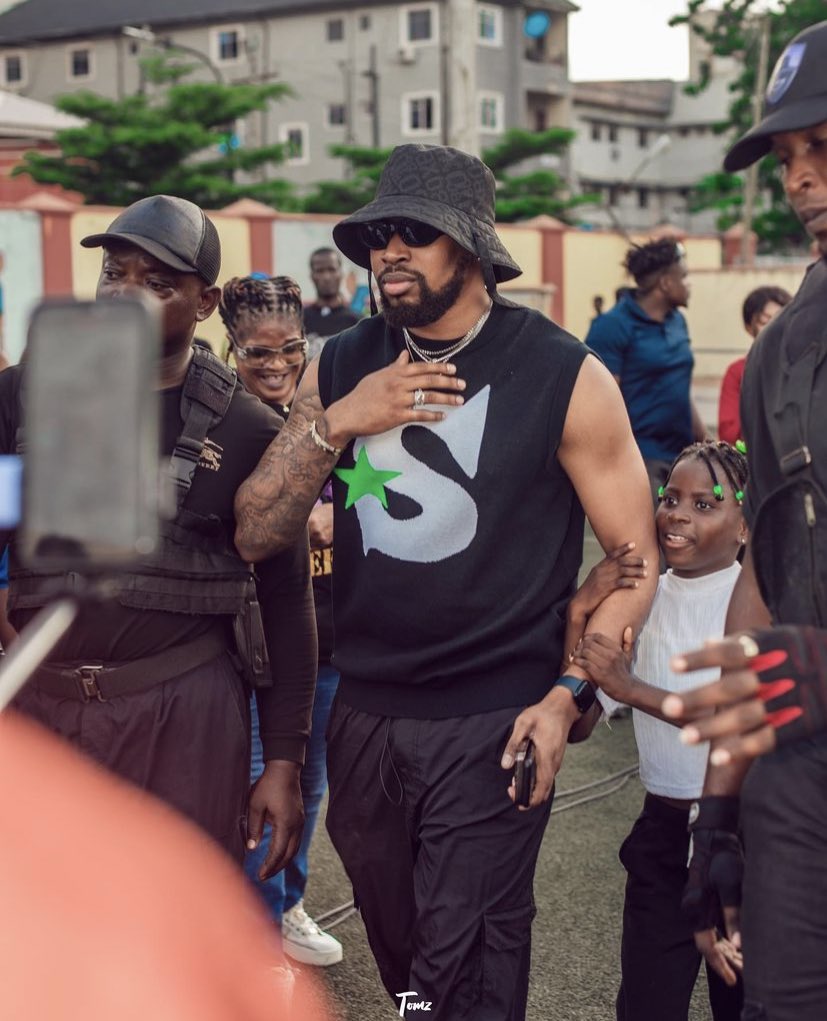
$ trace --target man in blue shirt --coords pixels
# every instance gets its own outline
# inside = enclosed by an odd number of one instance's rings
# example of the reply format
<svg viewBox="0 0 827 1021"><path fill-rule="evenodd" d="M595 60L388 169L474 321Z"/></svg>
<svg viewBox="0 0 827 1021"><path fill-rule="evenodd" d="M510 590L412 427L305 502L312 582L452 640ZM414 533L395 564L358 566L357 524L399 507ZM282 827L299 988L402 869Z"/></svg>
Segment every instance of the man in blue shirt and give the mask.
<svg viewBox="0 0 827 1021"><path fill-rule="evenodd" d="M627 291L610 311L592 321L585 343L599 355L619 383L635 437L644 459L654 495L665 480L671 461L691 442L705 438L706 431L690 396L691 375L694 362L685 319L679 309L686 306L689 298L688 273L683 246L673 240L663 240L631 248L623 264L636 283L636 289Z"/></svg>

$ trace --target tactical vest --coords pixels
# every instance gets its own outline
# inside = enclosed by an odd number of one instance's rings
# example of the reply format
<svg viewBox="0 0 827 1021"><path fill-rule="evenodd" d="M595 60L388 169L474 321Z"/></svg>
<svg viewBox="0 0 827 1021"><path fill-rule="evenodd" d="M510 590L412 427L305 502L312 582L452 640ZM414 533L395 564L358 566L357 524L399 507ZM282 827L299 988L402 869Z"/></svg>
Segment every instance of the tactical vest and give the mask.
<svg viewBox="0 0 827 1021"><path fill-rule="evenodd" d="M203 517L183 507L208 433L224 418L237 384L236 373L210 352L196 344L183 388L180 408L184 426L171 455L169 470L175 495L176 512L173 520L160 522L158 548L136 566L112 578L112 598L125 607L187 614L236 616L242 614L249 599L255 599L254 578L248 565L238 555L222 521L217 516ZM37 571L21 566L11 544L9 609L33 609L42 607L54 597L73 588L73 577L64 573ZM18 454L23 452L22 428L17 435Z"/></svg>
<svg viewBox="0 0 827 1021"><path fill-rule="evenodd" d="M810 344L790 365L782 358L761 366L760 385L765 417L783 481L764 498L758 507L751 537L757 582L762 595L775 623L827 627L827 495L815 476L810 445L812 396L816 374L827 352L827 347L817 334L809 337ZM801 330L803 324L785 320L785 330ZM805 281L801 293L805 299L814 281ZM782 336L776 350L786 351L786 336ZM817 307L824 308L823 298Z"/></svg>

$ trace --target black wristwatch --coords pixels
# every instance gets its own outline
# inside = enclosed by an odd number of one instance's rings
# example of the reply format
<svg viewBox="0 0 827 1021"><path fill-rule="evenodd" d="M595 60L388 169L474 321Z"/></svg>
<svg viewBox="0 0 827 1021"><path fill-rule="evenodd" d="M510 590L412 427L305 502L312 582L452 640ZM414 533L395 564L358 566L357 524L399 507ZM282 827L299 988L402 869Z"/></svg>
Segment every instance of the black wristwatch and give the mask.
<svg viewBox="0 0 827 1021"><path fill-rule="evenodd" d="M553 687L563 686L571 692L575 705L582 715L591 708L596 698L595 688L586 680L570 675L565 675L557 679Z"/></svg>

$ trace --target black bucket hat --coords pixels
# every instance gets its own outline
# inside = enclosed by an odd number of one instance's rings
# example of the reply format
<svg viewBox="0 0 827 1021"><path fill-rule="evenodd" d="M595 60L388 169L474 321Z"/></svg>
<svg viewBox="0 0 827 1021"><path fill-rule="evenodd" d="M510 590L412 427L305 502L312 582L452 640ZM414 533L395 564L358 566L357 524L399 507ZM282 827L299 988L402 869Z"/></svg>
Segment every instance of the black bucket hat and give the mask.
<svg viewBox="0 0 827 1021"><path fill-rule="evenodd" d="M155 195L137 201L126 208L110 225L106 232L85 237L80 242L83 247L105 247L108 241L123 241L134 245L177 271L199 274L209 285L214 285L219 273L221 258L220 242L215 226L199 206L182 198L164 195Z"/></svg>
<svg viewBox="0 0 827 1021"><path fill-rule="evenodd" d="M480 259L486 286L493 296L497 283L513 279L523 273L496 235L494 205L495 182L491 170L478 158L451 147L421 144L403 144L393 150L382 172L375 199L333 227L333 239L345 257L370 271L370 251L359 238L359 225L371 221L406 218L435 226L462 247Z"/></svg>
<svg viewBox="0 0 827 1021"><path fill-rule="evenodd" d="M767 155L771 149L771 135L781 132L801 130L827 120L827 20L803 30L785 48L775 67L766 91L763 120L734 144L725 157L724 169L729 172L741 170Z"/></svg>

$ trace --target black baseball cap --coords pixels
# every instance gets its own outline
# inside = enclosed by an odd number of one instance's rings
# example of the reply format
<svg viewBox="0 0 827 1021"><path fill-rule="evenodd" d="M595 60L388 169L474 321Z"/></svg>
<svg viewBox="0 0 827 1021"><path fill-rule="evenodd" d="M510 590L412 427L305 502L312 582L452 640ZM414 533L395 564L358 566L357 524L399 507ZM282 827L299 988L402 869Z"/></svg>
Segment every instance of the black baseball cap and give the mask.
<svg viewBox="0 0 827 1021"><path fill-rule="evenodd" d="M164 195L155 195L140 200L127 207L110 225L106 232L85 237L80 242L82 246L89 248L106 246L108 241L123 241L135 245L165 264L179 271L199 274L209 285L215 284L220 269L221 255L219 238L216 228L200 207L185 199Z"/></svg>
<svg viewBox="0 0 827 1021"><path fill-rule="evenodd" d="M766 91L763 120L740 139L728 152L724 161L724 168L728 173L743 169L770 153L772 135L781 132L801 130L827 120L827 20L803 30L785 48L775 67Z"/></svg>

